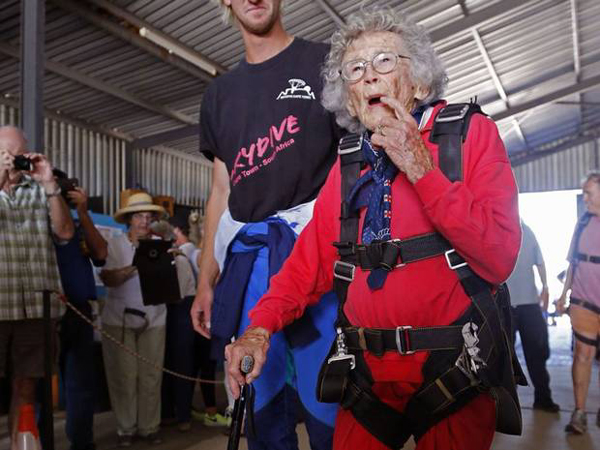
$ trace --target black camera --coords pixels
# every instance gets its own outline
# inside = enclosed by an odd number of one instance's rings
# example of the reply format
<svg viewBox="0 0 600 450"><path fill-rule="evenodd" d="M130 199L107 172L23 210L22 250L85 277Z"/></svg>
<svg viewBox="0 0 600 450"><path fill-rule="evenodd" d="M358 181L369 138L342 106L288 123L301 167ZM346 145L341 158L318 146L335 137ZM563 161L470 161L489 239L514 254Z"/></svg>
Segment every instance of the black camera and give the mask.
<svg viewBox="0 0 600 450"><path fill-rule="evenodd" d="M30 159L23 155L18 155L14 157L14 162L13 160L14 168L15 170L24 171L31 171L31 165L32 167L31 161Z"/></svg>
<svg viewBox="0 0 600 450"><path fill-rule="evenodd" d="M56 181L61 190L61 194L68 204L70 200L66 194L71 191L74 191L76 187L78 187L79 183L77 178L61 178L57 177Z"/></svg>

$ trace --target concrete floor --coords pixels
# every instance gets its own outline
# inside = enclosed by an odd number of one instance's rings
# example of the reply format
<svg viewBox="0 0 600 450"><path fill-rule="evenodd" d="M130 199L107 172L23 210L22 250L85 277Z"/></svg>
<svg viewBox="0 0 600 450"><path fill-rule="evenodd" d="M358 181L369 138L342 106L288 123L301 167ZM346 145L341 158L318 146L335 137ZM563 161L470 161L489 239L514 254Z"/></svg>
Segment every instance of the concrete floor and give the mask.
<svg viewBox="0 0 600 450"><path fill-rule="evenodd" d="M600 403L598 363L595 364L587 405L588 419L588 433L581 436L567 435L564 431L574 405L571 380L571 356L570 345L571 333L568 318L560 318L557 326L549 328L552 352L552 356L548 363L554 399L561 407L559 414L553 414L532 410L533 391L531 387L519 388L519 395L521 399L523 420L523 435L518 437L497 434L491 449L498 450L520 449L527 450L561 450L566 449L583 450L600 449L600 429L595 424L596 416ZM202 450L225 449L228 443L222 428L209 428L195 421L190 432L182 433L175 428L166 428L162 430L165 443L150 447L156 450ZM114 429L114 418L111 412L95 415L95 436L98 450L107 450L116 448ZM55 417L56 433L56 450L69 449L64 430L64 413L58 412ZM299 449L306 450L310 449L304 425L298 425L298 431L300 444ZM0 449L9 448L5 432L5 416L0 421ZM149 448L144 442L138 441L131 448L135 450ZM225 399L223 392L218 394L218 404L224 408ZM406 450L414 450L414 442L410 441L405 447ZM241 439L240 450L247 450L245 439ZM519 342L517 340L517 351L522 359ZM196 406L201 407L200 399L195 399Z"/></svg>

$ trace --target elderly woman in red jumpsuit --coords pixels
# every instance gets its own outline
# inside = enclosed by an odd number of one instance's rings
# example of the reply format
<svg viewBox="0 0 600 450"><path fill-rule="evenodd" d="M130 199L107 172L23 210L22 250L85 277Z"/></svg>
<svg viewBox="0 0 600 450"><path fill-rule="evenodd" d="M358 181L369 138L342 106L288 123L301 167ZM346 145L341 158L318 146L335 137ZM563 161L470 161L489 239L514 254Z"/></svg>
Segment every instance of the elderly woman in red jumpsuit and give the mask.
<svg viewBox="0 0 600 450"><path fill-rule="evenodd" d="M360 177L370 177L368 198L360 209L359 242L368 242L374 239L402 239L437 232L447 239L477 275L492 285L499 285L511 274L520 245L520 231L517 203L517 191L507 155L495 124L482 114L473 114L463 146L463 179L452 183L440 169L438 163L438 146L428 141L433 122L445 102L440 100L446 84L446 74L424 29L389 9L359 11L348 19L346 26L333 35L331 49L324 71L325 83L322 100L326 108L336 113L339 124L352 132L362 133L371 155ZM226 349L229 376L236 395L238 385L257 377L268 353L269 336L301 316L306 306L316 301L333 286L333 266L339 255L332 243L340 238L341 175L339 160L332 170L317 200L313 219L300 236L291 256L271 282L270 289L250 314L251 324L241 338ZM470 301L444 254L393 269L382 280L371 282L370 272L357 267L348 291L344 312L352 325L372 328L393 328L398 326L429 327L450 325L468 308ZM458 410L431 427L417 442L417 449L489 449L494 433L495 415L494 400L483 392ZM400 412L423 381L422 366L429 352L406 354L390 351L378 356L365 350L364 357L373 378L373 392L384 402ZM334 449L383 449L388 448L360 425L350 411L340 408L336 421ZM254 370L244 377L238 367L244 354L255 358Z"/></svg>

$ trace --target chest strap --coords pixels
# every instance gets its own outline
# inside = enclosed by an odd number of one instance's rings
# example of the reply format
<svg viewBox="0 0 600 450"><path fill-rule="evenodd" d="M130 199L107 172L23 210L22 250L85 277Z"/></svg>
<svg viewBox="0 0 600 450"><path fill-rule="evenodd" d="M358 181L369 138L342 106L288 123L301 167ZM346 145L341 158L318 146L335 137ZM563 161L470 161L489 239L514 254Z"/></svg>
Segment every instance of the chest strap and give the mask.
<svg viewBox="0 0 600 450"><path fill-rule="evenodd" d="M575 253L574 257L579 261L589 262L597 264L600 264L600 256L590 255L589 255L582 253Z"/></svg>
<svg viewBox="0 0 600 450"><path fill-rule="evenodd" d="M334 243L342 260L335 263L334 268L334 277L350 282L353 280L355 268L360 267L364 270L372 270L376 268L382 268L389 271L407 264L437 256L444 255L450 269L454 270L466 265L465 259L458 255L449 242L438 233L425 234L404 240L396 239L380 242L374 242L367 245L350 242L338 242Z"/></svg>
<svg viewBox="0 0 600 450"><path fill-rule="evenodd" d="M464 344L461 326L445 326L421 328L414 328L410 326L400 326L392 329L374 328L348 327L343 329L347 345L350 350L366 350L378 357L382 356L386 351L396 351L402 355L411 354L418 351L435 351L460 350Z"/></svg>

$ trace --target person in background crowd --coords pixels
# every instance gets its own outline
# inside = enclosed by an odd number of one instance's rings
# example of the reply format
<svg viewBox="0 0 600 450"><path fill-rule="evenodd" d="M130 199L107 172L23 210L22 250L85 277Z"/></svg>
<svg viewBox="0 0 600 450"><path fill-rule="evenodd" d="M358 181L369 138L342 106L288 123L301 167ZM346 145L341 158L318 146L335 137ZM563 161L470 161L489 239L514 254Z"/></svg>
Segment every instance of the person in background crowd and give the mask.
<svg viewBox="0 0 600 450"><path fill-rule="evenodd" d="M193 377L200 373L201 378L215 381L216 362L210 359L210 341L194 331L189 312L193 301L196 288L196 279L193 275L191 282L191 294L184 297L181 303L167 305L167 329L165 359L165 366L174 371ZM185 432L190 429L194 383L165 374L163 382L162 396L163 402L163 423L177 422L179 431ZM191 271L195 266L199 249L188 240L189 226L187 222L175 217L169 220L175 237L174 246L184 256ZM217 412L216 404L215 385L208 383L200 383L206 409L206 412L199 417L206 426L226 426L228 422L226 418Z"/></svg>
<svg viewBox="0 0 600 450"><path fill-rule="evenodd" d="M201 151L214 161L213 178L205 222L205 245L200 258L198 292L191 311L195 329L207 337L212 336L214 355L222 359L224 346L247 326L247 313L267 288L270 276L277 272L293 246L297 235L310 219L315 199L335 159L339 130L332 115L327 113L320 104L321 86L320 71L328 49L327 45L309 42L287 33L282 25L281 0L217 0L229 22L234 23L240 31L246 51L245 56L235 69L217 78L204 93L201 108ZM256 384L255 415L256 435L248 438L249 449L291 449L297 446L296 426L298 411L302 410L313 450L331 448L336 405L318 403L314 396L319 363L325 357L334 337L333 324L337 302L334 294L330 292L321 304L308 310L303 319L284 333L276 334L271 342L271 358L263 379Z"/></svg>
<svg viewBox="0 0 600 450"><path fill-rule="evenodd" d="M557 312L563 314L566 310L567 295L570 291L570 305L568 309L574 336L574 351L572 369L572 374L575 408L565 432L580 434L587 432L587 419L585 411L588 391L591 379L593 361L600 338L600 172L591 172L583 183L583 197L587 211L579 220L572 239L568 255L569 265L562 293L557 303ZM596 416L596 423L600 428L600 408Z"/></svg>
<svg viewBox="0 0 600 450"><path fill-rule="evenodd" d="M60 348L59 365L61 372L66 404L66 433L71 445L71 450L94 450L93 421L95 402L96 369L94 358L94 335L93 328L68 307L60 323ZM95 281L91 262L98 267L103 266L107 257L107 243L95 226L87 210L87 194L83 188L76 186L68 186L68 174L54 168L54 174L62 190L62 194L67 202L77 213L75 221L75 236L64 245L56 245L57 262L65 295L70 304L92 321L92 308L90 301L96 300L96 292Z"/></svg>
<svg viewBox="0 0 600 450"><path fill-rule="evenodd" d="M63 243L73 238L74 226L67 205L52 174L52 166L42 154L28 152L26 138L19 128L4 125L0 130L0 293L0 377L7 376L12 380L12 395L8 423L12 449L16 450L16 441L19 410L23 404L34 404L36 383L44 374L44 350L43 291L51 291L51 318L58 319L65 310L56 295L61 291L60 280L53 241Z"/></svg>
<svg viewBox="0 0 600 450"><path fill-rule="evenodd" d="M530 378L534 387L534 401L533 408L554 413L558 412L560 408L552 399L550 387L550 377L546 367L546 362L550 355L550 351L548 339L548 326L543 314L548 308L549 296L545 263L539 246L533 231L522 221L522 242L516 265L511 275L507 281L511 300L513 320L513 333L519 332ZM542 291L538 296L533 270L534 265L537 269L542 285Z"/></svg>
<svg viewBox="0 0 600 450"><path fill-rule="evenodd" d="M127 233L112 237L108 242L108 258L99 276L107 288L107 299L101 314L102 328L119 342L138 353L156 365L162 366L164 358L166 313L166 305L144 305L139 277L136 267L132 265L138 240L151 238L150 224L159 217L167 216L164 208L153 203L151 196L146 193L137 193L130 196L124 205L114 215L115 221L128 225ZM161 388L162 372L156 368L138 360L109 339L103 337L102 342L104 363L111 404L117 420L117 442L120 447L130 447L136 434L151 444L160 444L162 439L159 433L161 410Z"/></svg>
<svg viewBox="0 0 600 450"><path fill-rule="evenodd" d="M390 8L365 8L347 17L346 25L335 33L324 70L323 104L336 114L338 124L355 134L352 146L344 147L358 179L342 190L342 178L350 176L338 160L317 198L313 218L303 231L282 270L271 279L269 290L249 313L250 323L243 335L225 349L230 383L237 397L240 384L260 381L263 364L269 364L274 334L303 315L305 308L318 302L321 295L335 287L345 305L338 319L337 352L326 363L330 382L320 392L336 386L342 403L335 423L334 448L370 450L400 448L412 434L419 449L476 450L490 449L496 424L496 404L488 389L496 388L511 399L497 407L513 433L520 430L518 403L511 373L490 384L499 367L511 371L509 344L499 326L494 332L482 318L482 314L498 324L496 297L490 289L506 280L514 267L520 242L517 190L506 151L494 123L483 114L473 113L461 146L462 176L452 182L439 166L439 146L429 141L432 126L446 104L440 100L447 83L446 73L424 29ZM254 370L245 377L239 363L246 354L254 357ZM482 361L493 352L499 358ZM477 334L488 335L485 343ZM493 340L500 345L489 348Z"/></svg>

